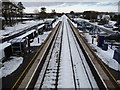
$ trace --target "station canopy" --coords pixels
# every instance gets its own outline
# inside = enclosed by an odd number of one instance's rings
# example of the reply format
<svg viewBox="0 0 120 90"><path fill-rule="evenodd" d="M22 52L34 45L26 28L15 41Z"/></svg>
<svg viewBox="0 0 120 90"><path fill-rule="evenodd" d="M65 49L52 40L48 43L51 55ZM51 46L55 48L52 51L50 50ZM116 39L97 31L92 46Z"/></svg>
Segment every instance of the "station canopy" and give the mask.
<svg viewBox="0 0 120 90"><path fill-rule="evenodd" d="M25 42L26 39L18 38L19 39L16 38L14 39L12 39L7 42L12 43L21 43Z"/></svg>

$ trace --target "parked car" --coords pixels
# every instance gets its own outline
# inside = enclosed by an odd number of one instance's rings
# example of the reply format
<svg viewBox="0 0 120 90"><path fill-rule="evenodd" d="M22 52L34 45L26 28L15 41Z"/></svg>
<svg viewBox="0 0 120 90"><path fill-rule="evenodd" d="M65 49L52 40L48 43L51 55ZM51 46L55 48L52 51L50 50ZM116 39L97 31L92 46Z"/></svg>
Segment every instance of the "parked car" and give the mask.
<svg viewBox="0 0 120 90"><path fill-rule="evenodd" d="M89 20L89 22L96 22L94 21L96 20L93 19Z"/></svg>
<svg viewBox="0 0 120 90"><path fill-rule="evenodd" d="M104 27L109 28L113 28L113 26L108 24L104 24Z"/></svg>
<svg viewBox="0 0 120 90"><path fill-rule="evenodd" d="M98 20L96 19L93 19L89 20L89 22L98 22Z"/></svg>
<svg viewBox="0 0 120 90"><path fill-rule="evenodd" d="M120 27L116 27L111 30L115 31L119 31L120 33Z"/></svg>
<svg viewBox="0 0 120 90"><path fill-rule="evenodd" d="M83 25L81 23L77 23L77 28L82 29L83 29Z"/></svg>
<svg viewBox="0 0 120 90"><path fill-rule="evenodd" d="M103 23L99 21L98 24L99 25L105 25Z"/></svg>
<svg viewBox="0 0 120 90"><path fill-rule="evenodd" d="M118 32L111 34L106 36L105 39L108 40L118 40L119 42L120 38L120 33Z"/></svg>

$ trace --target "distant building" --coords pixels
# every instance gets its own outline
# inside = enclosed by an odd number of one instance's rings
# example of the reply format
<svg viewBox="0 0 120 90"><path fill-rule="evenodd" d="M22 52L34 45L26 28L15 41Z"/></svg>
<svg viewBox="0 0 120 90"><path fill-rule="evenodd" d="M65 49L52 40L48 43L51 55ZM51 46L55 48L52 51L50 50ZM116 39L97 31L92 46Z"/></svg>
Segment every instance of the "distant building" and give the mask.
<svg viewBox="0 0 120 90"><path fill-rule="evenodd" d="M102 15L102 19L104 19L108 21L110 20L110 15Z"/></svg>

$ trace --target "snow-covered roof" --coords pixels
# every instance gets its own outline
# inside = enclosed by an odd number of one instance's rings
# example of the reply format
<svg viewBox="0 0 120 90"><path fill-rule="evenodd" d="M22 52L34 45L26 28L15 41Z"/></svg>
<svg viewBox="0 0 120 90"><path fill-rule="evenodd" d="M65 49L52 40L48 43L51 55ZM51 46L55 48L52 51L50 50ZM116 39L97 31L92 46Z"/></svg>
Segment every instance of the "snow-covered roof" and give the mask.
<svg viewBox="0 0 120 90"><path fill-rule="evenodd" d="M11 45L10 43L6 42L2 43L0 45L0 50L5 48Z"/></svg>
<svg viewBox="0 0 120 90"><path fill-rule="evenodd" d="M42 25L38 26L38 29L42 28L44 25L43 23Z"/></svg>
<svg viewBox="0 0 120 90"><path fill-rule="evenodd" d="M12 39L8 42L11 43L20 43L25 41L25 39L19 38L20 39L14 38L16 39Z"/></svg>
<svg viewBox="0 0 120 90"><path fill-rule="evenodd" d="M103 20L105 18L110 19L110 15L103 15L102 18Z"/></svg>
<svg viewBox="0 0 120 90"><path fill-rule="evenodd" d="M17 38L17 39L22 38L24 38L35 31L37 30L34 30L36 29L32 30L18 37Z"/></svg>

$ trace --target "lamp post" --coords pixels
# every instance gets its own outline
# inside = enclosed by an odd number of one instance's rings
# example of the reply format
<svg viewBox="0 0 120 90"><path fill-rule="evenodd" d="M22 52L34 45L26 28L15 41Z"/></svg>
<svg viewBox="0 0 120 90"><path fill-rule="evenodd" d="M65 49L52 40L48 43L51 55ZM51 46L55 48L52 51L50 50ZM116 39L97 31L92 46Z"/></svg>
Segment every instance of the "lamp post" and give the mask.
<svg viewBox="0 0 120 90"><path fill-rule="evenodd" d="M38 44L39 42L39 35L38 26L37 24L36 29L38 40Z"/></svg>
<svg viewBox="0 0 120 90"><path fill-rule="evenodd" d="M95 25L92 31L92 45L94 43L95 31L96 28Z"/></svg>

